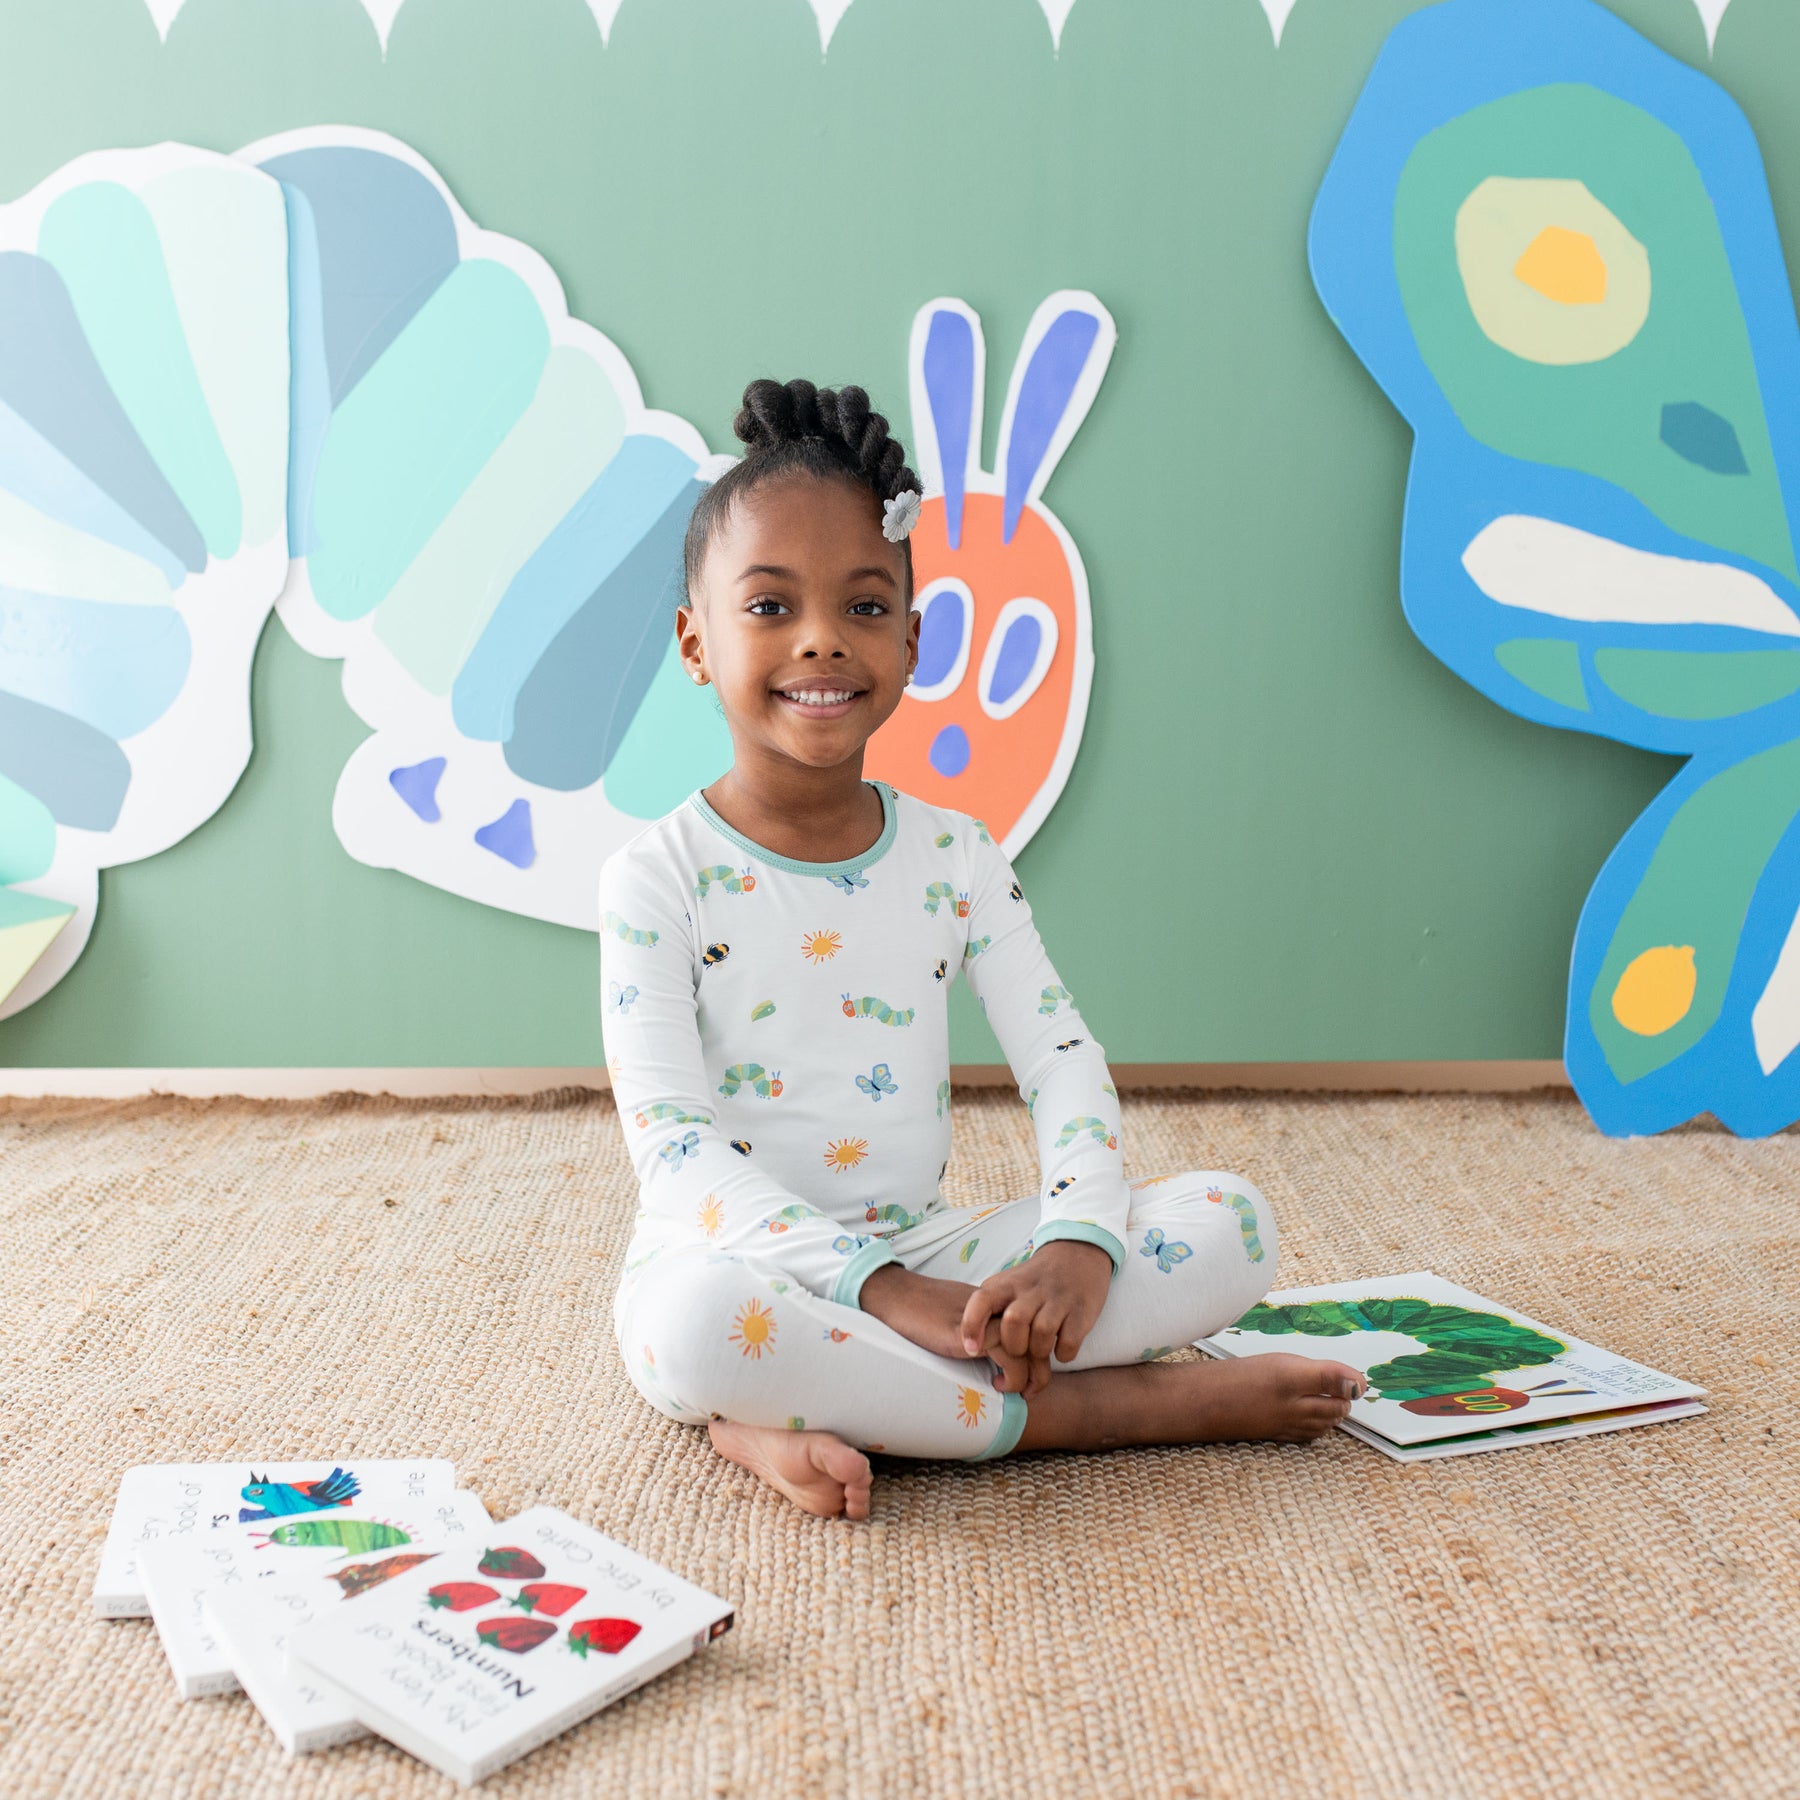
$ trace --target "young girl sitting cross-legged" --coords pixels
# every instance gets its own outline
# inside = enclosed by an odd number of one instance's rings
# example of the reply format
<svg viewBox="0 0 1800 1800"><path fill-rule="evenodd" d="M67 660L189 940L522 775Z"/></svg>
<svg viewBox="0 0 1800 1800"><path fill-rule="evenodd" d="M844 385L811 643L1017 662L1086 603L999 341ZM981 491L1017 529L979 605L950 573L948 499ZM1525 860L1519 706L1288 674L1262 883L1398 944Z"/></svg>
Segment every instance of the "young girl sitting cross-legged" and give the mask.
<svg viewBox="0 0 1800 1800"><path fill-rule="evenodd" d="M606 1036L618 1113L642 1192L614 1317L625 1364L642 1395L671 1419L708 1426L714 1447L814 1513L867 1517L872 1477L866 1454L980 1460L1026 1451L1244 1439L1311 1440L1343 1418L1363 1378L1348 1366L1276 1354L1223 1362L1158 1363L1158 1352L1220 1330L1264 1295L1276 1268L1276 1225L1255 1187L1225 1171L1124 1180L1119 1103L1104 1058L1047 958L1010 865L981 823L862 779L864 745L900 703L918 653L908 535L919 508L919 483L863 391L756 381L735 423L747 454L700 498L688 527L678 641L685 669L716 690L735 748L731 770L611 857L600 882ZM1040 1191L999 1208L951 1209L938 1191L950 1146L947 990L959 972L972 984L1036 1125Z"/></svg>

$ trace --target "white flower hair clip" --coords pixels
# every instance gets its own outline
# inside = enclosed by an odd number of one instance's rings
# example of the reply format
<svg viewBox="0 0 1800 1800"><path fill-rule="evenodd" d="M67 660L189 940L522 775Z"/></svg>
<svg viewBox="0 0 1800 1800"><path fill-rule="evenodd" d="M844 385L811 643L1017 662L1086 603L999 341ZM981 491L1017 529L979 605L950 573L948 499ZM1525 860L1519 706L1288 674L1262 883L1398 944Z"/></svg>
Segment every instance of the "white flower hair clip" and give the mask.
<svg viewBox="0 0 1800 1800"><path fill-rule="evenodd" d="M908 489L885 501L882 529L884 538L897 544L907 538L917 524L921 514L922 498L918 490Z"/></svg>

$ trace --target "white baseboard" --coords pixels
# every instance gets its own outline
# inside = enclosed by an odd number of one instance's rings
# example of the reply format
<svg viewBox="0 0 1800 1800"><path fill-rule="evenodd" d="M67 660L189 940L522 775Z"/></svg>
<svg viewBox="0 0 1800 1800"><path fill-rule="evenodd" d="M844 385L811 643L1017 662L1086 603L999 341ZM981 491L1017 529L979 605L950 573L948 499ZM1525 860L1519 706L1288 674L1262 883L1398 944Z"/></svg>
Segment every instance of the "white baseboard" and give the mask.
<svg viewBox="0 0 1800 1800"><path fill-rule="evenodd" d="M0 1098L128 1098L157 1094L202 1098L309 1099L340 1092L419 1098L454 1096L522 1096L556 1088L582 1087L605 1091L609 1083L605 1067L461 1068L127 1068L0 1069ZM1511 1092L1569 1085L1562 1063L1553 1059L1516 1061L1114 1064L1114 1078L1122 1088L1239 1088L1306 1091ZM957 1065L951 1075L959 1085L1008 1087L1014 1079L1004 1065Z"/></svg>

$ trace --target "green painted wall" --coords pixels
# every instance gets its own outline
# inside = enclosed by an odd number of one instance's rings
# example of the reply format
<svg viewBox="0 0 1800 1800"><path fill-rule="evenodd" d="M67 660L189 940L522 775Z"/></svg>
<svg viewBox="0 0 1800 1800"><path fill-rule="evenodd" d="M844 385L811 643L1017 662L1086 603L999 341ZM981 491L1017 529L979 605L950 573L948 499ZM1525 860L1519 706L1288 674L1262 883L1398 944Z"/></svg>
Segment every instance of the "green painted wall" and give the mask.
<svg viewBox="0 0 1800 1800"><path fill-rule="evenodd" d="M565 282L573 312L602 326L633 359L649 402L688 417L721 449L742 383L759 373L861 381L904 420L906 329L922 300L954 292L982 313L990 345L989 444L1017 338L1038 299L1058 285L1091 286L1116 313L1121 342L1105 387L1047 496L1082 546L1092 581L1099 673L1082 753L1060 804L1019 862L1052 952L1113 1057L1128 1061L1545 1057L1559 1053L1567 950L1584 892L1614 841L1674 767L1668 760L1515 720L1457 681L1410 637L1395 586L1408 433L1326 320L1305 274L1304 227L1315 186L1379 44L1410 0L1300 0L1277 52L1254 0L1078 0L1056 57L1035 0L855 0L824 62L803 0L625 0L606 49L580 0L407 0L384 58L354 0L190 0L162 45L140 0L0 0L0 197L14 197L81 150L173 137L223 150L302 123L359 123L395 132L432 160L476 220L540 249ZM347 858L329 829L333 783L363 729L339 697L336 665L311 661L271 622L255 670L256 753L236 794L208 825L162 857L107 873L92 945L57 990L0 1028L0 1065L556 1065L600 1061L593 939L475 906ZM1711 65L1759 130L1788 243L1800 245L1800 11L1787 0L1735 0ZM1616 9L1673 53L1706 67L1705 39L1691 0L1621 0ZM965 1005L955 1053L989 1061L992 1040Z"/></svg>

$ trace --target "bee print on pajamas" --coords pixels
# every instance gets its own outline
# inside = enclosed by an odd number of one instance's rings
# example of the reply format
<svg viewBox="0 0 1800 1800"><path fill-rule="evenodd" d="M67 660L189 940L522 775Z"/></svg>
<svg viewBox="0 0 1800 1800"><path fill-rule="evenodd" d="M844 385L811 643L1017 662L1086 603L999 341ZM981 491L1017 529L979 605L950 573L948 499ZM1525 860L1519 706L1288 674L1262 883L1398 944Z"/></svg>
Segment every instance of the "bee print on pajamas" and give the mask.
<svg viewBox="0 0 1800 1800"><path fill-rule="evenodd" d="M1065 1176L1057 1181L1050 1190L1052 1195L1059 1194L1074 1185L1075 1177Z"/></svg>
<svg viewBox="0 0 1800 1800"><path fill-rule="evenodd" d="M1227 1206L1238 1215L1243 1244L1250 1261L1254 1263L1264 1260L1264 1251L1260 1242L1256 1209L1246 1196L1235 1193L1228 1194L1217 1188L1208 1189L1206 1197L1209 1201Z"/></svg>
<svg viewBox="0 0 1800 1800"><path fill-rule="evenodd" d="M832 885L847 895L852 895L859 889L866 889L869 885L868 879L859 871L833 875L824 878Z"/></svg>
<svg viewBox="0 0 1800 1800"><path fill-rule="evenodd" d="M1072 1004L1072 996L1068 990L1058 983L1042 988L1038 1010L1041 1015L1047 1016L1054 1015L1061 1004Z"/></svg>
<svg viewBox="0 0 1800 1800"><path fill-rule="evenodd" d="M1085 1040L1081 1038L1075 1038L1055 1045L1055 1050L1060 1053L1069 1051L1081 1045Z"/></svg>
<svg viewBox="0 0 1800 1800"><path fill-rule="evenodd" d="M749 1087L756 1096L767 1099L778 1098L784 1089L778 1071L767 1071L759 1063L744 1063L726 1068L718 1091L728 1097L735 1097L743 1087Z"/></svg>
<svg viewBox="0 0 1800 1800"><path fill-rule="evenodd" d="M710 888L716 885L733 894L747 894L755 889L756 879L749 869L734 870L728 865L714 865L699 871L697 876L696 897L704 901Z"/></svg>
<svg viewBox="0 0 1800 1800"><path fill-rule="evenodd" d="M666 1103L656 1103L648 1106L636 1113L635 1118L638 1127L646 1127L652 1123L672 1122L677 1124L700 1123L710 1125L713 1121L710 1115L689 1113L674 1105Z"/></svg>
<svg viewBox="0 0 1800 1800"><path fill-rule="evenodd" d="M897 1087L891 1076L890 1065L884 1062L875 1065L869 1076L858 1074L855 1078L857 1089L877 1104L885 1094L897 1093Z"/></svg>
<svg viewBox="0 0 1800 1800"><path fill-rule="evenodd" d="M603 929L615 935L623 942L635 946L654 947L660 938L655 930L638 930L633 928L616 912L609 909L603 916Z"/></svg>
<svg viewBox="0 0 1800 1800"><path fill-rule="evenodd" d="M679 1138L671 1140L659 1148L658 1155L672 1168L681 1169L686 1158L698 1155L699 1139L697 1132L689 1131Z"/></svg>
<svg viewBox="0 0 1800 1800"><path fill-rule="evenodd" d="M1011 885L1009 891L1010 898L1016 902L1021 902L1025 899L1020 884L1015 880Z"/></svg>
<svg viewBox="0 0 1800 1800"><path fill-rule="evenodd" d="M619 1015L627 1014L631 1007L639 997L639 989L634 985L622 987L618 981L614 980L608 984L608 999L610 1008Z"/></svg>
<svg viewBox="0 0 1800 1800"><path fill-rule="evenodd" d="M736 1138L729 1140L731 1148L741 1155L747 1157L751 1154L753 1146L750 1141Z"/></svg>
<svg viewBox="0 0 1800 1800"><path fill-rule="evenodd" d="M915 1009L896 1010L877 997L865 996L855 999L845 992L841 997L844 1015L851 1018L870 1017L884 1025L896 1028L910 1026L915 1016Z"/></svg>
<svg viewBox="0 0 1800 1800"><path fill-rule="evenodd" d="M729 956L729 945L724 943L715 943L707 947L703 955L703 964L707 967L713 967L723 962Z"/></svg>
<svg viewBox="0 0 1800 1800"><path fill-rule="evenodd" d="M948 960L939 958L933 972L934 981L942 982L946 978L948 970Z"/></svg>
<svg viewBox="0 0 1800 1800"><path fill-rule="evenodd" d="M1057 1148L1065 1147L1084 1132L1097 1142L1109 1149L1117 1149L1117 1139L1105 1122L1092 1116L1080 1115L1067 1120L1059 1132Z"/></svg>
<svg viewBox="0 0 1800 1800"><path fill-rule="evenodd" d="M1177 1264L1191 1258L1193 1253L1188 1243L1177 1241L1168 1241L1160 1228L1152 1228L1147 1232L1139 1253L1154 1260L1159 1270L1166 1273L1172 1272Z"/></svg>

